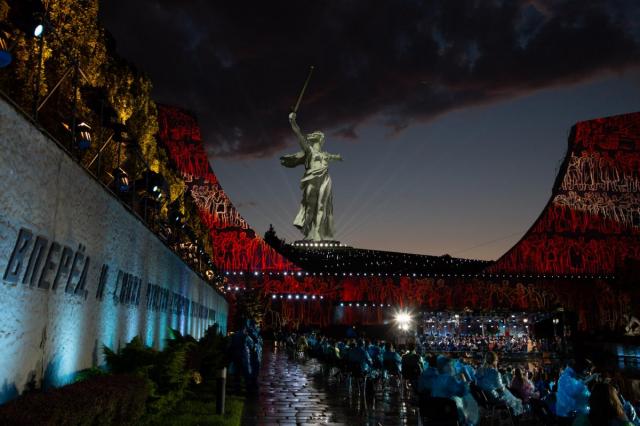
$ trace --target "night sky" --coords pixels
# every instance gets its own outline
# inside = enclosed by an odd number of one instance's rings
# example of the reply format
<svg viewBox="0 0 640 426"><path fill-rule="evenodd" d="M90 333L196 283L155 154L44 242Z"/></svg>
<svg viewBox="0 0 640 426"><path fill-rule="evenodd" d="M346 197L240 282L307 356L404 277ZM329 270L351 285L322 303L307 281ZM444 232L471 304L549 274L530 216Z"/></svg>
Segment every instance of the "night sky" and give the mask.
<svg viewBox="0 0 640 426"><path fill-rule="evenodd" d="M290 241L301 238L291 224L300 200L298 182L304 170L282 168L277 157L298 150L286 118L311 65L316 68L297 119L304 132L320 129L327 133L326 150L342 154L345 162L331 164L338 240L360 247L488 259L496 259L523 235L547 203L553 181L566 149L568 132L575 121L640 110L640 2L636 0L593 1L589 0L413 1L342 0L338 1L250 1L112 0L102 2L103 22L117 42L119 53L152 77L156 100L193 110L199 118L212 166L223 186L245 218L261 234L273 222L278 234Z"/></svg>

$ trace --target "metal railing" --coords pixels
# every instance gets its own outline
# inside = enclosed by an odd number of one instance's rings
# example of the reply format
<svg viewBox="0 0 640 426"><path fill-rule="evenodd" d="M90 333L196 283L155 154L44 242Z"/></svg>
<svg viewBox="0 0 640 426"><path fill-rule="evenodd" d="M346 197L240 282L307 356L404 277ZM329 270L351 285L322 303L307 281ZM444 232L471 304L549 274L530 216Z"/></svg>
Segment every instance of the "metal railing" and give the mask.
<svg viewBox="0 0 640 426"><path fill-rule="evenodd" d="M22 117L43 134L47 138L52 141L84 171L90 179L94 180L130 214L138 220L161 242L173 252L196 274L215 289L218 294L225 296L220 287L224 278L216 269L210 260L200 254L197 245L193 244L179 226L173 226L166 221L160 219L156 209L148 205L148 195L140 197L134 183L130 191L130 203L126 202L122 195L113 190L102 178L100 167L95 174L90 167L97 162L99 164L102 151L112 138L113 134L104 142L102 147L87 166L81 160L70 148L67 144L62 143L37 121L33 116L29 114L17 103L0 88L0 98L13 107ZM148 171L148 166L143 158L138 158L145 166ZM213 272L213 277L207 276L207 272ZM136 156L140 156L136 149Z"/></svg>

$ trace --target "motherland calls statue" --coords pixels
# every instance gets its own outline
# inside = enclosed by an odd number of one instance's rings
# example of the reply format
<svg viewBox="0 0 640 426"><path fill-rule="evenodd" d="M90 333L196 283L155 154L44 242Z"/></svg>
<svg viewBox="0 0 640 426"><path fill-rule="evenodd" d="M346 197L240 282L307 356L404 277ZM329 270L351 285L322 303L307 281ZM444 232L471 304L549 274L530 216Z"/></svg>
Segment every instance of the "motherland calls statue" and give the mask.
<svg viewBox="0 0 640 426"><path fill-rule="evenodd" d="M281 164L286 167L295 167L301 164L305 165L305 172L301 180L301 187L303 194L300 208L293 224L304 234L304 239L312 241L334 241L332 182L328 170L329 161L342 161L342 157L338 154L331 154L322 150L325 138L323 132L315 131L306 135L302 133L296 121L296 111L289 114L289 121L303 151L281 157Z"/></svg>

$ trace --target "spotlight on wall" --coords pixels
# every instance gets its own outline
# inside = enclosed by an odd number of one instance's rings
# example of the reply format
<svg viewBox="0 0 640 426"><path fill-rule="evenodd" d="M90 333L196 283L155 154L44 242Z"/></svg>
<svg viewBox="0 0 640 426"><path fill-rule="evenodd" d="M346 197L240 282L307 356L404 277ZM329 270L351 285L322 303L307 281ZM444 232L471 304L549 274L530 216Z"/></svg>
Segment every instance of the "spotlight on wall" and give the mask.
<svg viewBox="0 0 640 426"><path fill-rule="evenodd" d="M75 130L76 132L76 143L78 148L83 151L89 149L91 145L91 128L86 122L82 122L77 125Z"/></svg>
<svg viewBox="0 0 640 426"><path fill-rule="evenodd" d="M135 188L141 188L144 193L140 194L147 198L147 202L152 202L152 206L156 208L160 208L160 203L165 195L169 195L169 186L165 178L160 174L148 169L143 172L140 177L135 183ZM175 224L179 222L182 218L180 211L179 205L175 200L169 207L168 216L170 223Z"/></svg>
<svg viewBox="0 0 640 426"><path fill-rule="evenodd" d="M11 64L12 60L12 55L8 46L9 34L3 31L0 31L0 68L4 68Z"/></svg>
<svg viewBox="0 0 640 426"><path fill-rule="evenodd" d="M34 28L34 32L33 33L35 37L41 37L44 32L44 25L41 23Z"/></svg>
<svg viewBox="0 0 640 426"><path fill-rule="evenodd" d="M118 167L119 168L114 169L113 173L115 186L116 190L123 193L128 192L130 188L128 175L123 169Z"/></svg>

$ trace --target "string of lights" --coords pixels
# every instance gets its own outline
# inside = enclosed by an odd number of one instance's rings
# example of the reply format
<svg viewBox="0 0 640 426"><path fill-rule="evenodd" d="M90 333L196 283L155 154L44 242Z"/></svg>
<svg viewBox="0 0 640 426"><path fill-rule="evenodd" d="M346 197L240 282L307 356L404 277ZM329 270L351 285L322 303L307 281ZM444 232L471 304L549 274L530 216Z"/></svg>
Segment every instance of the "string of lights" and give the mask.
<svg viewBox="0 0 640 426"><path fill-rule="evenodd" d="M226 277L241 276L252 276L256 277L275 276L284 276L303 277L314 276L337 277L400 277L423 278L438 278L495 279L532 279L585 280L616 280L616 275L584 274L572 275L550 274L517 274L481 273L469 274L447 273L437 273L409 272L405 273L377 272L319 272L297 271L225 271Z"/></svg>

